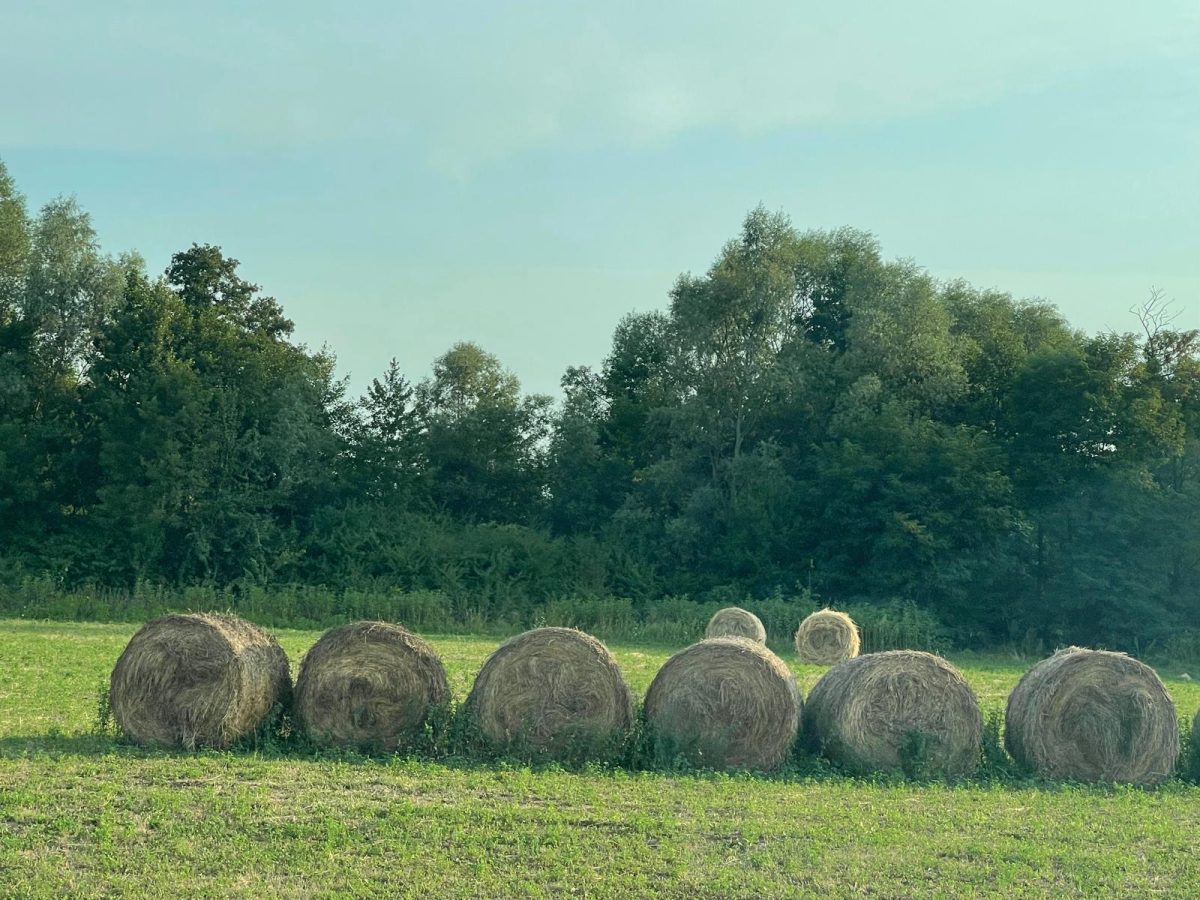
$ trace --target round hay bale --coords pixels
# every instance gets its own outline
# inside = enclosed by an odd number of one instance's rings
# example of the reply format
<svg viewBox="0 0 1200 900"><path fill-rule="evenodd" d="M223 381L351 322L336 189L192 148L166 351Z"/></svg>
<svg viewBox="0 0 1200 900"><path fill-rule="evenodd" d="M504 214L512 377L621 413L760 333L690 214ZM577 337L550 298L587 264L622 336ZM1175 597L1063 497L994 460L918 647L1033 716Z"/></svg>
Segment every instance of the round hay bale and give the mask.
<svg viewBox="0 0 1200 900"><path fill-rule="evenodd" d="M859 775L875 771L901 771L911 775L967 776L974 772L980 763L983 722L977 699L962 675L945 659L925 652L902 650L863 655L837 664L819 680L807 698L803 743Z"/></svg>
<svg viewBox="0 0 1200 900"><path fill-rule="evenodd" d="M115 721L125 736L142 745L190 749L199 747L224 748L256 730L276 704L290 701L291 685L288 658L273 636L249 622L230 615L200 614L172 614L148 622L134 635L114 666L110 683L110 705Z"/></svg>
<svg viewBox="0 0 1200 900"><path fill-rule="evenodd" d="M774 769L786 760L799 726L803 702L793 674L782 661L766 647L743 637L707 638L673 655L656 675L645 697L645 713L659 744L671 754L682 753L695 764L717 768Z"/></svg>
<svg viewBox="0 0 1200 900"><path fill-rule="evenodd" d="M1154 669L1121 653L1068 647L1034 665L1019 682L1007 701L1004 744L1013 758L1047 778L1153 784L1171 777L1180 751L1179 732L1174 704Z"/></svg>
<svg viewBox="0 0 1200 900"><path fill-rule="evenodd" d="M543 754L601 758L614 752L632 727L634 714L633 697L611 653L599 640L573 628L547 627L529 630L506 641L484 662L465 704L471 719L487 740L497 746Z"/></svg>
<svg viewBox="0 0 1200 900"><path fill-rule="evenodd" d="M705 638L730 637L739 637L746 638L761 644L766 643L766 631L761 621L756 615L738 607L730 607L718 610L707 625Z"/></svg>
<svg viewBox="0 0 1200 900"><path fill-rule="evenodd" d="M818 665L830 665L859 656L860 638L858 627L847 614L829 609L822 609L811 614L802 621L794 637L795 648L800 659L806 663Z"/></svg>
<svg viewBox="0 0 1200 900"><path fill-rule="evenodd" d="M438 656L425 641L399 626L382 622L365 621L344 625L326 632L306 654L302 662L295 690L295 710L300 724L313 741L324 746L347 746L389 753L407 746L421 733L432 709L449 702L450 692L446 672Z"/></svg>

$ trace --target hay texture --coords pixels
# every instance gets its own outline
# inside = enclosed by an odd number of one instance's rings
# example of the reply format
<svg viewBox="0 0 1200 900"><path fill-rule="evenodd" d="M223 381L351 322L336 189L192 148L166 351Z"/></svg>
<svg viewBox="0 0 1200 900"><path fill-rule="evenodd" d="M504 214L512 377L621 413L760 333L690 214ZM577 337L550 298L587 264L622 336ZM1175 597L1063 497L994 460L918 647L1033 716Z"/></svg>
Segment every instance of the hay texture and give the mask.
<svg viewBox="0 0 1200 900"><path fill-rule="evenodd" d="M110 682L110 704L114 719L125 736L142 745L192 750L198 747L225 748L258 728L275 705L290 701L291 685L288 658L273 637L256 626L234 616L206 614L170 614L147 623L134 635L116 663Z"/></svg>
<svg viewBox="0 0 1200 900"><path fill-rule="evenodd" d="M860 656L835 665L815 684L806 704L804 744L854 772L897 771L955 777L973 774L981 760L982 718L976 697L959 671L942 658L925 652L901 650Z"/></svg>
<svg viewBox="0 0 1200 900"><path fill-rule="evenodd" d="M1069 647L1034 665L1021 679L1006 703L1005 746L1014 758L1046 778L1155 784L1172 775L1180 750L1178 726L1174 704L1157 674L1148 666L1121 653Z"/></svg>
<svg viewBox="0 0 1200 900"><path fill-rule="evenodd" d="M632 728L634 712L633 697L611 653L598 639L571 628L545 627L527 631L505 642L486 660L467 699L466 708L472 722L491 744L525 752L581 757L602 756L615 751Z"/></svg>
<svg viewBox="0 0 1200 900"><path fill-rule="evenodd" d="M736 607L720 609L711 619L707 626L705 638L730 637L743 637L761 644L766 643L766 631L760 619L749 611Z"/></svg>
<svg viewBox="0 0 1200 900"><path fill-rule="evenodd" d="M831 665L859 656L860 638L858 627L847 614L829 609L823 609L813 613L802 621L794 637L796 651L802 661L817 665Z"/></svg>
<svg viewBox="0 0 1200 900"><path fill-rule="evenodd" d="M803 700L790 669L773 653L761 644L741 637L707 638L673 655L655 677L645 698L645 714L659 747L688 757L694 764L717 768L771 770L786 760L799 727Z"/></svg>
<svg viewBox="0 0 1200 900"><path fill-rule="evenodd" d="M327 631L304 657L295 689L295 710L299 722L312 741L321 745L360 748L378 752L392 752L409 746L422 732L432 710L449 702L450 693L445 668L429 644L397 625L380 622L357 622Z"/></svg>

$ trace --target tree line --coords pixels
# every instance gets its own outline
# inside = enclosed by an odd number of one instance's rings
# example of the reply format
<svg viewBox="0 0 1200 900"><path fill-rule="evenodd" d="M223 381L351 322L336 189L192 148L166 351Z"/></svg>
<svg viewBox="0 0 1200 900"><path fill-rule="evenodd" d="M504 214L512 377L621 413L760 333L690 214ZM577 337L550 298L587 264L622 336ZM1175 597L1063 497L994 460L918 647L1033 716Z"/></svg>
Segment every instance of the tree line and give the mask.
<svg viewBox="0 0 1200 900"><path fill-rule="evenodd" d="M601 366L568 368L561 400L527 393L497 358L471 342L455 344L416 382L394 360L361 397L349 397L331 354L298 344L280 303L238 275L238 262L211 244L182 249L156 277L136 254L103 254L88 216L69 198L32 213L0 163L0 582L44 575L64 585L296 585L440 591L464 613L493 611L556 598L624 597L645 608L669 596L733 602L805 596L838 605L907 602L939 618L963 644L1065 640L1117 646L1200 638L1200 336L1175 326L1168 304L1155 294L1135 309L1129 333L1084 334L1046 304L933 278L911 262L885 260L873 236L853 229L801 232L782 215L756 208L704 274L679 276L665 309L623 317Z"/></svg>

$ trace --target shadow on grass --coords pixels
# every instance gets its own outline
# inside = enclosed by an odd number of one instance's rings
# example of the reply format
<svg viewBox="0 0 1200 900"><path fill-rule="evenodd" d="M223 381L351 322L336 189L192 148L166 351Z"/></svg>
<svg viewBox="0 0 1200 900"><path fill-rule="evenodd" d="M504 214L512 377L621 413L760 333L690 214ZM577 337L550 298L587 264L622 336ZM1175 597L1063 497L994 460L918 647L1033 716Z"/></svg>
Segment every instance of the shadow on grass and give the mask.
<svg viewBox="0 0 1200 900"><path fill-rule="evenodd" d="M1083 791L1101 794L1130 790L1153 792L1195 789L1177 777L1157 787L1137 788L1103 783L1087 784L1064 781L1049 781L1011 771L999 775L982 771L974 777L950 781L935 779L910 779L899 773L859 775L844 771L822 759L797 751L782 769L768 773L716 770L679 765L634 767L618 764L567 765L501 756L486 759L454 754L434 758L420 754L369 755L347 750L252 748L242 747L224 751L200 750L192 752L136 746L109 735L84 734L68 735L48 733L35 735L16 735L0 738L0 760L91 758L114 757L133 760L225 760L231 763L241 760L271 760L301 764L348 764L366 768L399 765L434 766L463 773L524 771L539 774L573 774L591 777L662 777L681 780L759 782L765 784L822 785L853 787L857 785L894 788L989 789L1008 791L1033 790L1048 794Z"/></svg>
<svg viewBox="0 0 1200 900"><path fill-rule="evenodd" d="M148 757L169 755L163 751L142 748L120 742L110 736L90 734L69 735L50 732L33 735L14 735L0 738L0 759L10 759L49 754L69 756L96 757L116 754Z"/></svg>

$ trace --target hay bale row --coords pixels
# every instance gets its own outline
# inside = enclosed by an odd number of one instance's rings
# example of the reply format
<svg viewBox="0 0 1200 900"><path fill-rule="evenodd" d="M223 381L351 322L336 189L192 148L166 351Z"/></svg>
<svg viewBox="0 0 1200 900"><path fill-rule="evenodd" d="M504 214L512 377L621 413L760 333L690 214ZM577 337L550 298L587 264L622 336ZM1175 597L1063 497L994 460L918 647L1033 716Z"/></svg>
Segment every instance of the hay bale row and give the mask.
<svg viewBox="0 0 1200 900"><path fill-rule="evenodd" d="M600 641L580 631L559 627L545 627L528 631L506 641L487 658L466 701L467 714L485 738L497 746L547 754L608 755L631 729L634 721L634 700L613 656Z"/></svg>
<svg viewBox="0 0 1200 900"><path fill-rule="evenodd" d="M813 613L803 620L794 636L794 645L800 659L807 663L819 665L831 665L859 656L860 638L858 627L847 614L829 609L823 609Z"/></svg>
<svg viewBox="0 0 1200 900"><path fill-rule="evenodd" d="M926 652L897 650L866 655L843 662L828 671L811 690L806 706L804 744L854 772L917 770L952 777L971 775L978 767L981 758L982 718L977 698L959 671L944 659Z"/></svg>
<svg viewBox="0 0 1200 900"><path fill-rule="evenodd" d="M857 772L910 769L950 776L970 775L981 760L982 720L977 700L961 674L940 656L914 651L893 651L849 658L835 665L816 683L805 705L789 668L760 642L747 636L706 638L672 656L657 674L645 696L645 717L657 741L703 766L768 770L784 762L798 733L804 745ZM118 660L109 683L112 713L123 733L140 744L188 749L227 747L257 730L274 706L289 703L292 692L287 656L271 635L232 615L179 614L156 619L138 630ZM1004 743L1014 759L1046 778L1155 784L1172 775L1180 749L1174 705L1154 670L1122 654L1071 647L1027 671L1008 699ZM556 755L616 749L634 727L634 700L611 653L598 640L571 628L539 628L507 640L484 662L464 707L482 737L499 746ZM444 666L427 643L396 625L362 621L330 630L305 655L294 692L298 724L319 744L389 752L408 746L450 694Z"/></svg>
<svg viewBox="0 0 1200 900"><path fill-rule="evenodd" d="M813 613L802 621L794 637L795 650L804 662L820 665L832 665L858 655L860 648L859 628L847 614L829 609L824 609ZM727 607L716 612L706 626L705 638L728 637L741 637L765 645L767 636L763 623L755 614L738 607Z"/></svg>
<svg viewBox="0 0 1200 900"><path fill-rule="evenodd" d="M444 666L432 648L423 640L397 625L368 621L344 625L326 632L303 657L295 691L295 710L298 721L317 745L352 747L373 751L391 752L408 747L421 734L432 710L449 702L450 690Z"/></svg>
<svg viewBox="0 0 1200 900"><path fill-rule="evenodd" d="M1034 665L1019 682L1007 701L1004 744L1014 759L1046 778L1150 784L1158 783L1172 776L1180 750L1178 725L1174 704L1157 674L1148 666L1121 653L1069 647Z"/></svg>
<svg viewBox="0 0 1200 900"><path fill-rule="evenodd" d="M646 694L645 715L658 740L697 764L720 768L773 769L787 758L800 723L803 701L790 668L762 644L743 637L707 638L673 655L659 671Z"/></svg>
<svg viewBox="0 0 1200 900"><path fill-rule="evenodd" d="M286 704L292 691L288 658L275 639L260 628L231 615L179 614L160 617L139 628L119 658L110 678L110 708L117 724L125 735L141 745L193 749L198 747L225 748L255 731L276 704Z"/></svg>
<svg viewBox="0 0 1200 900"><path fill-rule="evenodd" d="M760 619L749 611L736 607L730 607L719 610L707 624L705 638L732 637L742 637L760 644L766 644L766 630Z"/></svg>

